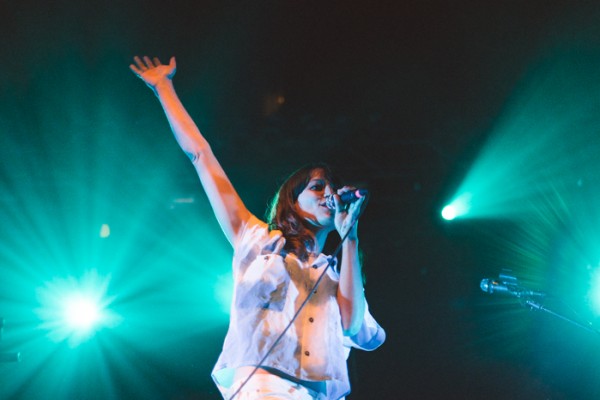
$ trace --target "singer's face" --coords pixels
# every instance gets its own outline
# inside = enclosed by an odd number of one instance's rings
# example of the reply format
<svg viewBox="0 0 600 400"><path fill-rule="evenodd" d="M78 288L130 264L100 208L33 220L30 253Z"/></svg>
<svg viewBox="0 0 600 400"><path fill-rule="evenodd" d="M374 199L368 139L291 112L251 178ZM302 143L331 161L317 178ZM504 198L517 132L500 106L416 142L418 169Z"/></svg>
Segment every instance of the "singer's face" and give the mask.
<svg viewBox="0 0 600 400"><path fill-rule="evenodd" d="M334 211L330 210L326 205L326 196L334 193L322 170L317 169L312 172L310 180L304 189L299 195L296 203L297 211L306 221L317 228L334 229Z"/></svg>

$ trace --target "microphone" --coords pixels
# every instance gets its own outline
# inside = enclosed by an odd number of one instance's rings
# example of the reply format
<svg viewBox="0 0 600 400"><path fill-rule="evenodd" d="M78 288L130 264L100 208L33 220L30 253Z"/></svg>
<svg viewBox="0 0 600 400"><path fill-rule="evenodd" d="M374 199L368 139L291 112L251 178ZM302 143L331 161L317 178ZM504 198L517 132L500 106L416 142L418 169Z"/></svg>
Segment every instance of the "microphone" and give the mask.
<svg viewBox="0 0 600 400"><path fill-rule="evenodd" d="M481 290L487 293L491 294L498 293L511 295L519 298L524 297L545 297L547 293L530 290L516 285L507 284L506 282L499 282L498 280L490 279L482 279L480 286Z"/></svg>
<svg viewBox="0 0 600 400"><path fill-rule="evenodd" d="M369 192L365 189L355 189L357 190L345 192L340 195L340 199L342 204L349 204L354 202L361 198L366 196ZM335 204L334 195L326 195L325 198L325 204L330 210L335 210Z"/></svg>

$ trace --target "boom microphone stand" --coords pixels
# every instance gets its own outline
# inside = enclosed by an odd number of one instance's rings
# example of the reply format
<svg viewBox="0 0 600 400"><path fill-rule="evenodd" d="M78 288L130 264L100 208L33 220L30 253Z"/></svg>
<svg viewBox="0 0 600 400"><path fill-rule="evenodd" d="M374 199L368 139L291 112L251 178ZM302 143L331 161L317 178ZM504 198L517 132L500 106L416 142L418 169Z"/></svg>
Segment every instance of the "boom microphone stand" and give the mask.
<svg viewBox="0 0 600 400"><path fill-rule="evenodd" d="M591 323L584 324L548 308L534 299L547 297L546 293L528 289L520 285L516 277L512 275L511 270L503 270L499 275L499 279L482 279L480 286L483 291L490 294L502 294L512 296L518 298L523 306L533 310L542 311L595 334L600 335L600 332L592 327Z"/></svg>

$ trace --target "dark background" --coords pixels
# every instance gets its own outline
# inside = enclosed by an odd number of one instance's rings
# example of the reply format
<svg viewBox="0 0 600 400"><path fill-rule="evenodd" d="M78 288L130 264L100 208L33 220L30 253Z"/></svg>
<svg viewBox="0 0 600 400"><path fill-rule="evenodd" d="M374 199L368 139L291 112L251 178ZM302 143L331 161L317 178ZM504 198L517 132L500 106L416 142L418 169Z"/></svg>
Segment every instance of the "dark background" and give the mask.
<svg viewBox="0 0 600 400"><path fill-rule="evenodd" d="M558 229L548 234L534 271L514 260L514 237L537 227L500 219L446 222L438 214L466 173L516 89L551 55L561 50L587 61L600 53L600 7L597 2L559 1L148 1L0 1L1 169L3 217L6 222L36 207L49 207L43 222L31 218L30 224L69 224L72 205L95 222L101 209L114 217L113 231L132 223L138 204L173 229L191 236L196 229L194 205L168 211L165 205L180 197L197 196L196 204L205 202L193 170L177 146L155 98L127 68L134 55L177 56L178 70L175 81L179 94L251 210L261 217L273 191L289 172L309 161L326 160L349 182L369 189L372 196L359 230L365 257L366 289L371 311L388 333L386 344L373 353L355 351L349 361L353 391L349 399L449 398L550 399L591 399L600 397L598 336L542 313L530 312L514 299L491 296L478 289L481 278L494 277L508 264L521 275L539 278L532 284L540 286L570 273L551 265L556 245L567 232ZM48 380L26 389L44 367L21 376L0 366L18 384L5 385L8 398L97 398L218 399L210 374L227 328L223 324L171 344L176 362L148 352L124 352L122 356L144 371L134 380L126 373L109 373L110 395L96 391L75 374L55 393L56 383ZM22 248L35 252L44 239L16 249L10 244L25 235L14 222L3 226L2 268L9 271ZM146 254L159 246L178 248L177 254L193 253L202 236L182 243L174 239L132 235L133 246ZM569 296L583 318L594 319L580 292ZM6 290L0 314L10 314L14 291ZM592 198L582 192L579 199L593 208ZM597 141L597 131L590 130L590 141ZM16 340L22 351L28 342ZM160 174L164 186L156 186Z"/></svg>

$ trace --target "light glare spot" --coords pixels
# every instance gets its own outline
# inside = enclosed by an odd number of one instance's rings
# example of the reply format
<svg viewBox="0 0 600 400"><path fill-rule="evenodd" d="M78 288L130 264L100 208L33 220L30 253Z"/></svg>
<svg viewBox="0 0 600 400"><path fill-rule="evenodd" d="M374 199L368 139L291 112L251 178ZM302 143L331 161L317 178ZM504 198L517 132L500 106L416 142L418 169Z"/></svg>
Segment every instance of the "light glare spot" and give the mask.
<svg viewBox="0 0 600 400"><path fill-rule="evenodd" d="M447 220L452 220L458 217L466 215L469 211L471 207L471 201L472 197L471 193L464 193L443 208L441 213L443 218Z"/></svg>
<svg viewBox="0 0 600 400"><path fill-rule="evenodd" d="M447 220L453 220L456 216L456 210L453 205L448 205L444 207L442 211L442 217Z"/></svg>
<svg viewBox="0 0 600 400"><path fill-rule="evenodd" d="M75 329L87 330L94 327L95 324L99 321L100 315L98 305L91 299L85 298L82 296L75 296L67 300L65 310L65 319L70 326Z"/></svg>
<svg viewBox="0 0 600 400"><path fill-rule="evenodd" d="M72 348L94 336L96 332L103 328L116 326L121 320L120 316L108 309L109 305L113 302L114 297L107 297L107 293L110 277L100 277L96 271L89 271L80 279L69 277L65 279L61 278L56 278L46 284L36 292L41 306L35 311L41 320L40 328L48 331L48 335L54 342L68 341Z"/></svg>
<svg viewBox="0 0 600 400"><path fill-rule="evenodd" d="M100 234L100 238L108 238L110 235L110 226L107 224L103 224L101 225Z"/></svg>
<svg viewBox="0 0 600 400"><path fill-rule="evenodd" d="M592 274L591 278L590 289L588 296L593 310L596 315L600 315L600 267L598 267Z"/></svg>

